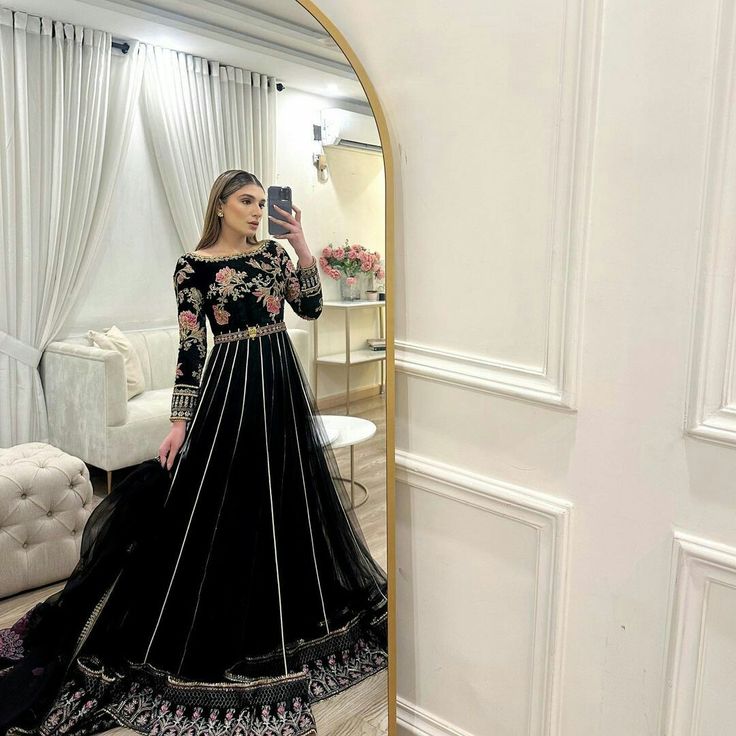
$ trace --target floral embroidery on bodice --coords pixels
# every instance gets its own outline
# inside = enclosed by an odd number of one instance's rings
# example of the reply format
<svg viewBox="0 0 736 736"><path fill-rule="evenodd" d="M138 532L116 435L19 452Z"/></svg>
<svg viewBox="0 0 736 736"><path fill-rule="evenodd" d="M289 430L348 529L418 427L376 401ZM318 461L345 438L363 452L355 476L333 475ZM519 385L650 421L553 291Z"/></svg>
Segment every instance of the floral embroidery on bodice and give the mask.
<svg viewBox="0 0 736 736"><path fill-rule="evenodd" d="M196 407L199 386L207 350L207 320L214 335L242 330L248 327L268 325L283 321L286 301L297 315L308 320L317 319L322 312L322 293L316 260L308 267L295 267L286 249L277 241L267 240L255 251L232 255L208 256L195 252L184 254L178 258L174 274L180 340L171 410L171 419L192 419Z"/></svg>

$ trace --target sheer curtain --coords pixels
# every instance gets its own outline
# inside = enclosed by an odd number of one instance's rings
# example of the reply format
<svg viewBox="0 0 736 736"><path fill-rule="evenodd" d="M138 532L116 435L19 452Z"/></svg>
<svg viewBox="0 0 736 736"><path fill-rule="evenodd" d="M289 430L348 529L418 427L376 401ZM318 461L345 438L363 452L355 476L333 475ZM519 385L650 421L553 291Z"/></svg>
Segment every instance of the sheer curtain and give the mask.
<svg viewBox="0 0 736 736"><path fill-rule="evenodd" d="M85 277L100 246L100 238L130 133L131 115L140 92L144 58L137 53L137 43L132 43L117 84L111 85L111 33L0 8L0 233L0 447L48 437L48 426L38 366L42 352L61 327L85 285Z"/></svg>
<svg viewBox="0 0 736 736"><path fill-rule="evenodd" d="M200 237L204 214L213 181L223 170L244 169L255 174L267 188L273 181L275 162L276 113L276 80L264 75L172 50L141 44L145 48L144 101L144 118L153 143L157 163L176 228L184 251L193 250Z"/></svg>

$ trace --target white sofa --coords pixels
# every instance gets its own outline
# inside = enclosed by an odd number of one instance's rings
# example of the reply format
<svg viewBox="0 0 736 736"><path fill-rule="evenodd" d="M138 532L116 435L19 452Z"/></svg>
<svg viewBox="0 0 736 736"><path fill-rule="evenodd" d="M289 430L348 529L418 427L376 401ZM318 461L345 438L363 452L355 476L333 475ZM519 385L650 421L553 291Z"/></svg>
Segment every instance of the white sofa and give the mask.
<svg viewBox="0 0 736 736"><path fill-rule="evenodd" d="M141 361L146 388L142 393L127 400L123 359L120 353L89 345L86 336L72 337L50 343L44 352L39 368L45 394L49 425L49 443L90 464L107 471L109 492L113 470L131 466L156 456L161 443L171 427L169 419L175 368L179 343L178 327L125 332ZM302 365L309 366L309 333L300 329L289 329L289 334ZM208 330L208 355L213 346L211 330Z"/></svg>

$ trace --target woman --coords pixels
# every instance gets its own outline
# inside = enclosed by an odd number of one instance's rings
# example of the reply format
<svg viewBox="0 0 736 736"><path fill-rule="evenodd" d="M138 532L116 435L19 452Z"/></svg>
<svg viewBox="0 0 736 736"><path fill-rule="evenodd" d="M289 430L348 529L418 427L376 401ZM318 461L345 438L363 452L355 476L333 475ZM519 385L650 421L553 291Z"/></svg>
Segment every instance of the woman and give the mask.
<svg viewBox="0 0 736 736"><path fill-rule="evenodd" d="M122 725L143 734L299 736L318 733L310 704L340 692L386 668L386 577L368 551L353 512L346 510L347 495L315 409L315 400L282 321L286 301L302 319L318 319L323 304L319 275L301 228L301 212L280 211L299 262L295 266L280 242L255 240L266 202L262 184L250 173L233 169L220 175L212 186L202 238L195 251L178 257L174 275L180 338L171 408L172 427L155 459L140 465L96 507L84 529L80 561L62 591L39 603L0 638L0 733L84 736ZM207 321L214 335L214 347L207 357Z"/></svg>

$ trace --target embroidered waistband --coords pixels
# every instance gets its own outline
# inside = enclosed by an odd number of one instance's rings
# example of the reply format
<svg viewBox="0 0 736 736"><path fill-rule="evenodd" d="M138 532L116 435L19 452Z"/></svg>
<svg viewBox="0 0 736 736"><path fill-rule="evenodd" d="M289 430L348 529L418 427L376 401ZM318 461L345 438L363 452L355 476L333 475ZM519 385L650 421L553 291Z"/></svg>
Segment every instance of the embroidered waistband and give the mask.
<svg viewBox="0 0 736 736"><path fill-rule="evenodd" d="M252 339L264 335L282 331L287 329L285 322L278 322L273 324L258 326L251 326L241 330L214 335L213 342L217 343L245 339Z"/></svg>

